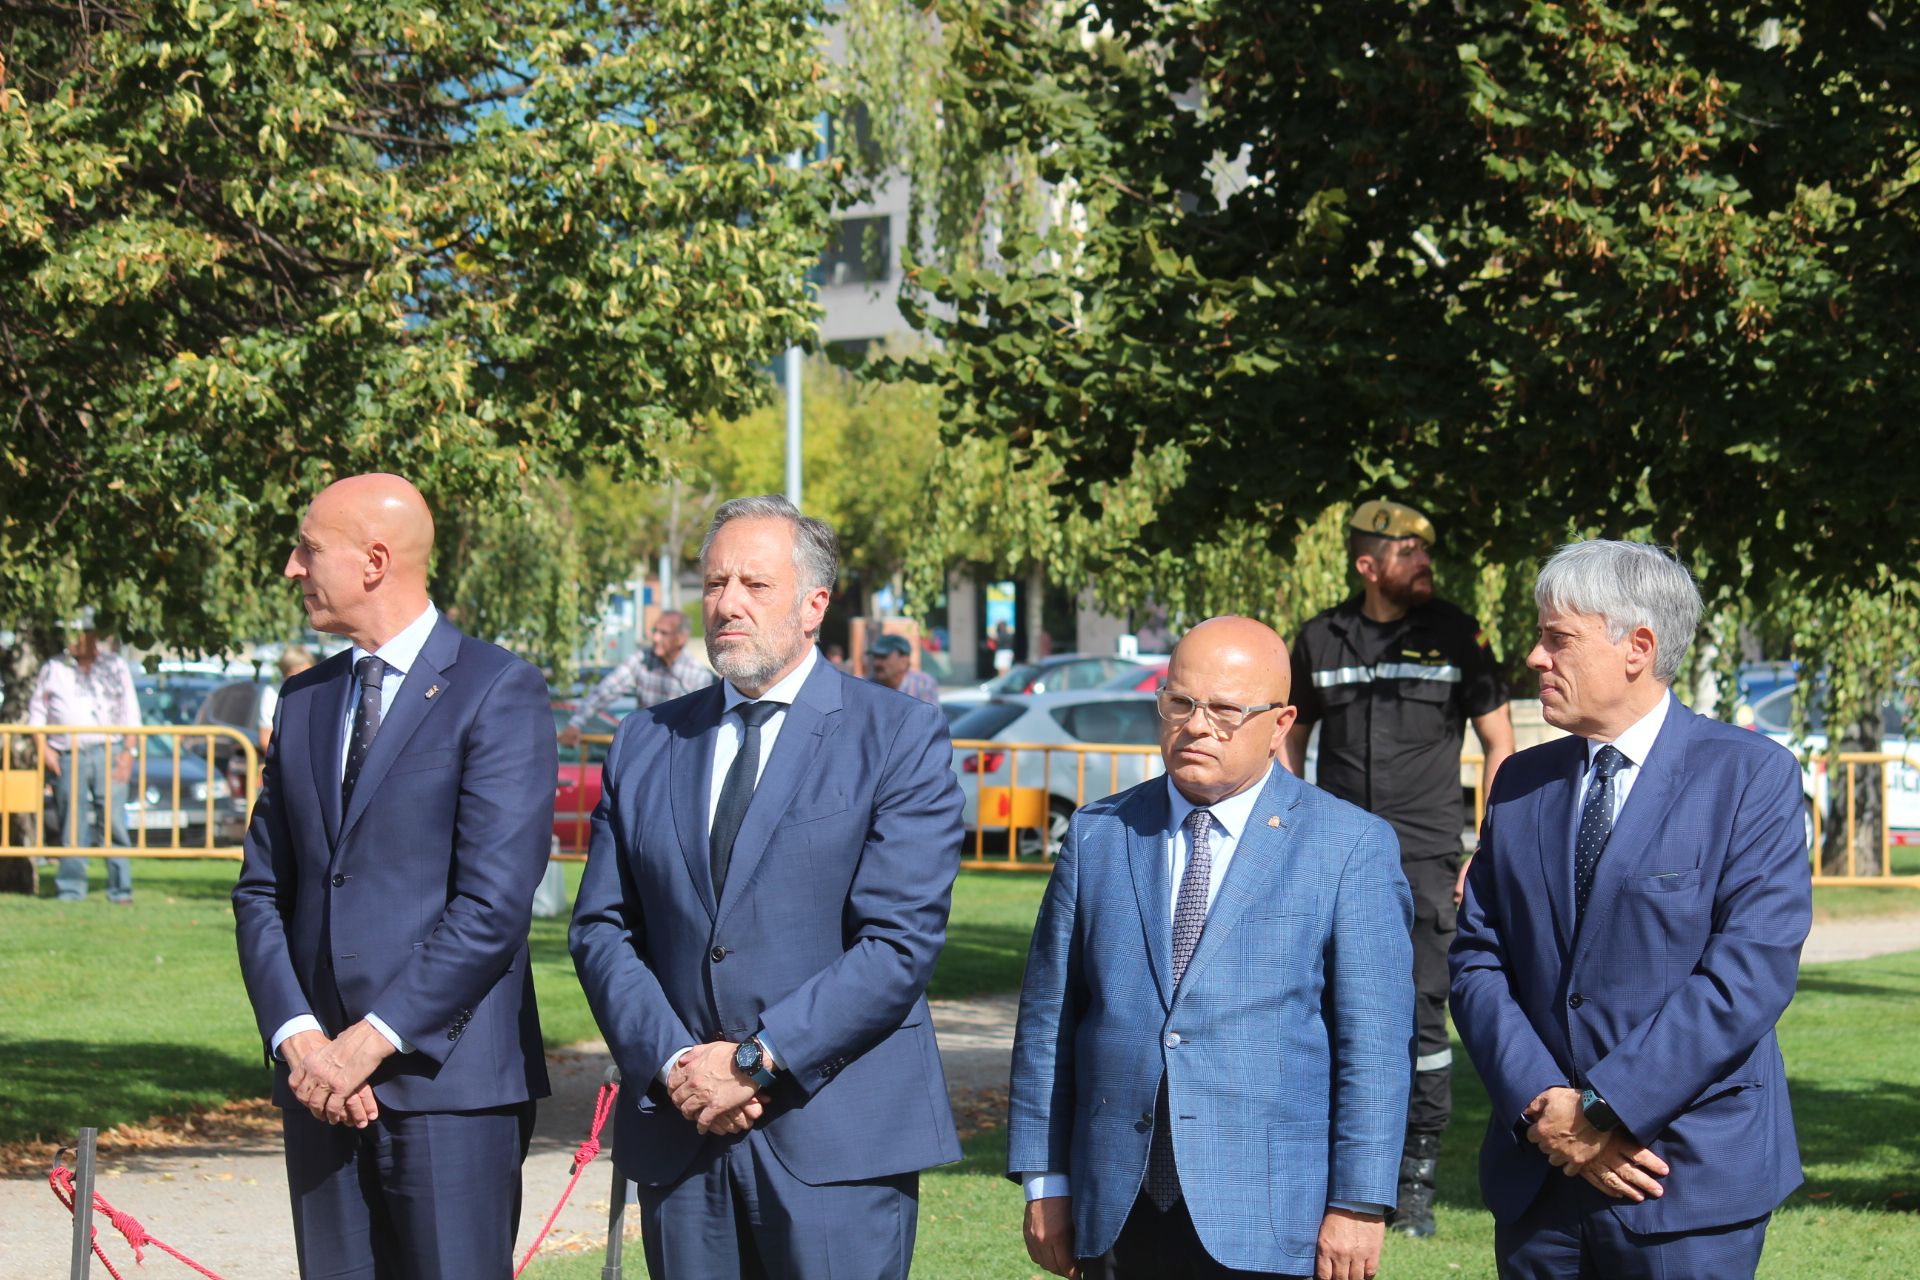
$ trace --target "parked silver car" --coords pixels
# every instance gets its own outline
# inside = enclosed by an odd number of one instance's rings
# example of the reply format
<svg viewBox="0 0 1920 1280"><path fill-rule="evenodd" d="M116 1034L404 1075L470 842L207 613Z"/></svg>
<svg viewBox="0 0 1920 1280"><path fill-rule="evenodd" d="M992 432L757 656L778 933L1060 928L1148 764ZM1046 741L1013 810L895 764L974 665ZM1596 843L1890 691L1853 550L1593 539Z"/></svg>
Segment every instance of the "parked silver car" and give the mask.
<svg viewBox="0 0 1920 1280"><path fill-rule="evenodd" d="M966 857L981 849L988 857L1005 856L1009 818L1019 819L1018 853L1026 858L1056 849L1066 833L1069 816L1078 805L1117 792L1163 772L1157 750L1114 752L1071 749L1104 745L1156 748L1160 728L1153 694L1088 690L1078 692L998 696L974 706L950 725L954 742L980 742L980 747L955 746L954 767L964 795L968 829L985 831L984 840L970 834ZM1031 748L1019 750L994 749L996 742ZM983 787L989 800L983 818L980 801Z"/></svg>

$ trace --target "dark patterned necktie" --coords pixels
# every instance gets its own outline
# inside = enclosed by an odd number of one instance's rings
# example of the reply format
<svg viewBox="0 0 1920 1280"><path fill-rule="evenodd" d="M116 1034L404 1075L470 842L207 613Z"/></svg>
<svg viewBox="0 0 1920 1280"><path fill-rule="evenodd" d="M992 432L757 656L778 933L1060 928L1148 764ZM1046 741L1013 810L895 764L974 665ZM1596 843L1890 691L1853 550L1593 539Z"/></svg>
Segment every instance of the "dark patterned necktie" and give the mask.
<svg viewBox="0 0 1920 1280"><path fill-rule="evenodd" d="M1176 986L1182 980L1206 923L1211 872L1211 811L1202 807L1191 811L1185 823L1190 846L1175 908L1172 936L1172 972ZM1147 1193L1160 1212L1166 1212L1181 1196L1172 1140L1168 1089L1164 1075L1158 1095L1146 1179Z"/></svg>
<svg viewBox="0 0 1920 1280"><path fill-rule="evenodd" d="M710 833L711 871L716 902L726 881L732 849L747 812L758 777L762 727L777 712L784 709L785 704L771 701L742 702L733 709L745 722L744 740L728 770L716 808Z"/></svg>
<svg viewBox="0 0 1920 1280"><path fill-rule="evenodd" d="M1609 743L1596 753L1592 768L1593 774L1583 806L1576 838L1574 870L1576 904L1576 923L1583 917L1593 886L1598 863L1613 829L1614 799L1614 775L1629 763L1625 755Z"/></svg>
<svg viewBox="0 0 1920 1280"><path fill-rule="evenodd" d="M342 779L342 813L349 807L356 783L381 724L382 712L382 684L387 665L377 657L369 655L358 660L355 666L355 674L360 687L359 699L355 709L352 734Z"/></svg>

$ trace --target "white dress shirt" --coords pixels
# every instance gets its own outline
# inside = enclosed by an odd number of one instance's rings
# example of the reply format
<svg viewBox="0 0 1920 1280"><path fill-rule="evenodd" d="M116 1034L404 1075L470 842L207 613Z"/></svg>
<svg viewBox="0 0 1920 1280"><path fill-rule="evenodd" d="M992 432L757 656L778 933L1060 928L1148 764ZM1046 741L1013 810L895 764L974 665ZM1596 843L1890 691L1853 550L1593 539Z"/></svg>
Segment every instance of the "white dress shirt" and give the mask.
<svg viewBox="0 0 1920 1280"><path fill-rule="evenodd" d="M439 617L437 609L429 603L426 611L377 650L370 653L357 645L351 646L349 671L365 656L378 656L386 665L381 687L382 724L388 714L408 672L416 662ZM357 678L349 680L343 701L339 775L343 781L353 733L353 719L359 703L359 684ZM276 1057L280 1046L287 1037L302 1031L323 1031L319 1020L309 1013L292 1017L276 1031L271 1041ZM413 1047L374 1012L369 1011L364 1019L400 1052L412 1052Z"/></svg>
<svg viewBox="0 0 1920 1280"><path fill-rule="evenodd" d="M1668 690L1650 711L1610 743L1601 739L1586 739L1586 764L1573 808L1573 829L1570 833L1569 848L1573 843L1590 785L1594 777L1593 763L1601 747L1612 744L1627 760L1613 775L1613 806L1610 821L1617 822L1641 767L1645 762L1666 719L1673 696Z"/></svg>
<svg viewBox="0 0 1920 1280"><path fill-rule="evenodd" d="M716 733L707 804L707 828L710 833L726 777L745 740L745 721L732 713L736 706L754 701L778 704L781 709L775 711L761 727L760 751L755 778L755 786L763 775L786 716L785 708L791 706L819 660L818 647L810 644L800 665L756 699L744 695L729 681L723 683L723 712ZM689 1045L675 1050L656 1074L663 1085L682 1056L696 1046ZM762 1031L758 1037L763 1048L776 1064L782 1060L769 1037Z"/></svg>

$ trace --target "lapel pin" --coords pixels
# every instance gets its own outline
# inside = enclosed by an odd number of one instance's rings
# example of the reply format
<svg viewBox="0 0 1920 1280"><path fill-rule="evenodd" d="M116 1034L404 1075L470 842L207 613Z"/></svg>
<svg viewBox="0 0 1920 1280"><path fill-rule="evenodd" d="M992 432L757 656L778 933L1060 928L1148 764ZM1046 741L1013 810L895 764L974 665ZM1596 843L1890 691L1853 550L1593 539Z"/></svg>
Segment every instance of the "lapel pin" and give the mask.
<svg viewBox="0 0 1920 1280"><path fill-rule="evenodd" d="M1277 829L1282 826L1281 819L1277 815L1268 817L1267 824L1268 827Z"/></svg>
<svg viewBox="0 0 1920 1280"><path fill-rule="evenodd" d="M430 700L439 692L440 688L439 684L433 684L425 693L425 697Z"/></svg>

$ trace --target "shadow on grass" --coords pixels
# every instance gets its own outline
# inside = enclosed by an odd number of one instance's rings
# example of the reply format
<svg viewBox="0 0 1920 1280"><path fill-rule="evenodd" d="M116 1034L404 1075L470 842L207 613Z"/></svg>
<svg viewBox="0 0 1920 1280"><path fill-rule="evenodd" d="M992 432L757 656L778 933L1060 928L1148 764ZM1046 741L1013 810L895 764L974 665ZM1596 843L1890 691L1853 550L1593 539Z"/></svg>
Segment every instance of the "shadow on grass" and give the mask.
<svg viewBox="0 0 1920 1280"><path fill-rule="evenodd" d="M234 1098L268 1095L272 1077L260 1059L212 1050L193 1044L138 1042L107 1046L70 1040L4 1038L0 1046L0 1141L47 1140L70 1142L81 1126L108 1127L218 1104Z"/></svg>
<svg viewBox="0 0 1920 1280"><path fill-rule="evenodd" d="M1909 1002L1920 1001L1920 990L1911 979L1892 978L1884 982L1865 982L1828 977L1817 971L1810 973L1802 971L1796 986L1796 995L1821 994L1844 996L1860 996Z"/></svg>
<svg viewBox="0 0 1920 1280"><path fill-rule="evenodd" d="M950 999L981 995L1018 992L1023 979L1032 932L1032 923L1022 925L955 922L950 926L944 950L939 957L929 989L930 998Z"/></svg>
<svg viewBox="0 0 1920 1280"><path fill-rule="evenodd" d="M1789 1089L1807 1182L1788 1203L1808 1201L1810 1193L1822 1197L1817 1203L1920 1213L1920 1175L1913 1156L1912 1135L1920 1129L1920 1096L1911 1081L1881 1080L1835 1089L1803 1077L1790 1075Z"/></svg>

